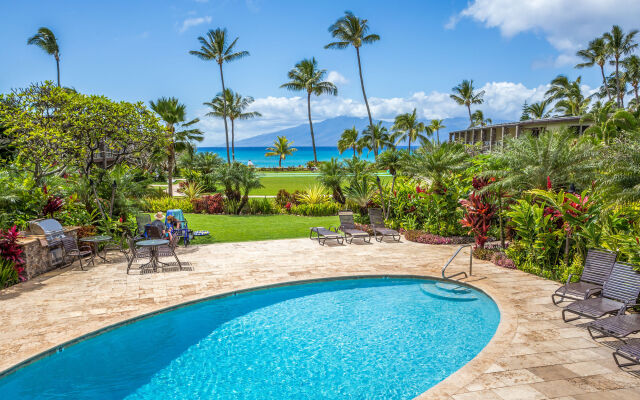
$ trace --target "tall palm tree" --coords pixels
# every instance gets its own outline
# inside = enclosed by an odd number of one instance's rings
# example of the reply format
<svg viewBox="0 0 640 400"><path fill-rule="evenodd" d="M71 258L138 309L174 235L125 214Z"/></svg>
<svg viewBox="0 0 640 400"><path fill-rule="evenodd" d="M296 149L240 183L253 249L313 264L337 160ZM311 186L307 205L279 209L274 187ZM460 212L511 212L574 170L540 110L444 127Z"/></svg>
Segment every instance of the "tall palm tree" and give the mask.
<svg viewBox="0 0 640 400"><path fill-rule="evenodd" d="M454 100L458 105L463 105L467 107L470 122L470 126L473 125L473 120L471 110L471 104L482 104L484 100L483 97L485 92L486 91L482 90L476 93L473 84L473 80L463 80L462 83L451 89L454 93L450 94L450 98Z"/></svg>
<svg viewBox="0 0 640 400"><path fill-rule="evenodd" d="M362 133L360 141L363 147L365 147L374 152L375 159L377 159L379 151L386 147L394 147L392 137L388 132L387 128L382 126L382 122L379 122L374 125L368 126Z"/></svg>
<svg viewBox="0 0 640 400"><path fill-rule="evenodd" d="M232 161L235 161L235 120L245 120L261 116L260 112L244 112L255 100L250 96L244 97L228 88L225 91L225 99L222 98L222 93L218 93L216 97L210 102L203 103L211 108L213 110L205 115L223 118L224 114L224 107L225 101L227 106L227 116L231 122L231 151Z"/></svg>
<svg viewBox="0 0 640 400"><path fill-rule="evenodd" d="M227 30L218 28L215 30L209 30L205 37L199 36L198 40L201 44L200 50L192 50L189 53L198 57L203 60L208 61L213 60L218 63L219 67L222 88L222 92L225 93L225 87L222 63L233 61L248 56L250 52L244 51L235 51L234 47L238 39L238 36L229 44L227 40ZM227 160L230 165L231 162L229 151L229 138L227 122L227 107L226 100L223 96L223 117L225 129L227 153Z"/></svg>
<svg viewBox="0 0 640 400"><path fill-rule="evenodd" d="M313 126L311 115L311 107L310 102L312 94L319 96L323 94L327 94L336 96L338 92L337 87L331 82L323 80L327 74L326 70L317 68L317 62L315 58L304 59L296 64L294 68L288 72L288 77L290 81L279 86L292 91L306 91L307 95L308 117L314 157L314 163L318 162L317 158Z"/></svg>
<svg viewBox="0 0 640 400"><path fill-rule="evenodd" d="M425 140L432 132L430 129L428 130L424 123L418 121L415 107L412 113L401 114L395 117L395 121L392 129L396 131L397 135L395 135L396 143L408 140L408 152L411 153L411 143L421 139ZM424 136L423 132L428 132L428 134Z"/></svg>
<svg viewBox="0 0 640 400"><path fill-rule="evenodd" d="M623 72L624 80L630 84L632 88L627 94L634 94L636 106L637 107L640 102L639 96L640 74L640 58L636 55L632 55L623 60L624 74Z"/></svg>
<svg viewBox="0 0 640 400"><path fill-rule="evenodd" d="M353 157L356 157L356 152L359 148L358 143L358 139L359 133L355 126L351 127L353 128L345 129L342 134L340 138L337 143L338 149L341 154L348 149L351 148L353 149Z"/></svg>
<svg viewBox="0 0 640 400"><path fill-rule="evenodd" d="M176 152L186 149L193 141L203 141L203 134L199 129L189 128L200 120L197 118L186 123L186 105L179 103L178 99L174 97L167 98L162 97L155 101L150 101L150 106L160 117L165 122L167 131L168 141L167 155L168 157L167 169L168 179L168 194L173 197L173 173L175 168ZM178 125L183 129L177 130Z"/></svg>
<svg viewBox="0 0 640 400"><path fill-rule="evenodd" d="M581 76L578 76L575 81L570 81L568 77L564 75L559 75L551 81L551 87L545 92L546 100L550 102L556 100L554 108L566 116L579 116L585 113L591 99L584 96L581 89Z"/></svg>
<svg viewBox="0 0 640 400"><path fill-rule="evenodd" d="M622 56L631 53L634 49L638 47L638 43L633 39L638 32L638 30L632 30L628 33L625 34L621 27L617 25L614 25L610 32L605 32L603 35L607 48L613 59L611 63L615 66L615 73L617 84L617 102L619 107L624 107L624 92L621 90L619 68L619 64Z"/></svg>
<svg viewBox="0 0 640 400"><path fill-rule="evenodd" d="M476 110L472 115L472 126L481 126L483 127L487 125L492 123L492 119L488 118L485 119L484 116L483 112L480 110Z"/></svg>
<svg viewBox="0 0 640 400"><path fill-rule="evenodd" d="M586 49L580 50L576 53L576 55L586 61L578 64L574 67L579 68L591 67L597 65L600 67L603 83L605 94L606 92L610 101L612 98L607 86L607 81L604 70L604 66L611 56L609 49L605 40L602 36L591 41Z"/></svg>
<svg viewBox="0 0 640 400"><path fill-rule="evenodd" d="M549 118L551 112L547 108L551 102L547 99L543 100L526 106L525 110L524 110L528 118L533 119L542 119Z"/></svg>
<svg viewBox="0 0 640 400"><path fill-rule="evenodd" d="M293 141L290 142L285 136L277 136L276 140L274 140L273 147L267 147L268 152L264 155L268 157L273 156L279 156L279 166L281 169L281 162L288 156L293 154L298 149L291 147Z"/></svg>
<svg viewBox="0 0 640 400"><path fill-rule="evenodd" d="M437 143L440 143L439 135L439 131L440 129L444 129L447 127L442 123L445 122L441 119L432 119L431 122L430 126L431 130L436 132L436 135Z"/></svg>
<svg viewBox="0 0 640 400"><path fill-rule="evenodd" d="M57 71L57 84L60 88L60 75L59 60L60 62L59 47L56 38L54 34L50 29L45 27L41 27L36 34L28 39L27 44L30 45L35 45L39 47L43 50L48 54L54 56L56 61Z"/></svg>
<svg viewBox="0 0 640 400"><path fill-rule="evenodd" d="M329 31L338 41L327 44L324 49L345 49L350 45L354 47L356 51L358 65L358 69L363 96L368 115L369 125L372 126L373 122L369 105L366 94L363 78L360 55L360 47L364 44L369 44L380 40L380 36L376 34L368 34L369 29L368 20L359 18L349 11L345 11L345 15L339 19L329 27Z"/></svg>

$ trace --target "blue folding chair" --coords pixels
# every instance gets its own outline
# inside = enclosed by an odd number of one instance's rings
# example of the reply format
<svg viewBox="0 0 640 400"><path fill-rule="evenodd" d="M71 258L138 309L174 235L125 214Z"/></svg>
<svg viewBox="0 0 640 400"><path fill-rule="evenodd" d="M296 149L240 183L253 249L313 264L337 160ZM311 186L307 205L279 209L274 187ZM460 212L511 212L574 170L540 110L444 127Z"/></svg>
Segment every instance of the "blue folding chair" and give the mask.
<svg viewBox="0 0 640 400"><path fill-rule="evenodd" d="M170 210L167 210L165 220L165 226L171 230L172 235L176 236L182 239L185 246L186 247L190 242L193 238L193 232L188 228L188 224L181 209L174 209ZM178 223L177 227L168 221L168 216L172 216Z"/></svg>

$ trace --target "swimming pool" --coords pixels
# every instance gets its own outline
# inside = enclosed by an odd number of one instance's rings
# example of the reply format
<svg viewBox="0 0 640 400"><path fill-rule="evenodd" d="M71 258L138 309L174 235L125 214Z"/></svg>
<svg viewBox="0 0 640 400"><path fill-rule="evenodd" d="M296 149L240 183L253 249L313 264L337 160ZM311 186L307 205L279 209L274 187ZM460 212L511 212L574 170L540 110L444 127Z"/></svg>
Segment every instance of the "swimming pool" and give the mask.
<svg viewBox="0 0 640 400"><path fill-rule="evenodd" d="M456 301L427 295L420 287L430 280L397 278L368 278L322 281L252 291L186 306L129 324L80 342L22 368L0 380L2 399L208 399L336 399L341 398L380 399L410 399L427 390L460 368L484 348L496 331L500 319L498 308L488 296L473 289L477 301Z"/></svg>

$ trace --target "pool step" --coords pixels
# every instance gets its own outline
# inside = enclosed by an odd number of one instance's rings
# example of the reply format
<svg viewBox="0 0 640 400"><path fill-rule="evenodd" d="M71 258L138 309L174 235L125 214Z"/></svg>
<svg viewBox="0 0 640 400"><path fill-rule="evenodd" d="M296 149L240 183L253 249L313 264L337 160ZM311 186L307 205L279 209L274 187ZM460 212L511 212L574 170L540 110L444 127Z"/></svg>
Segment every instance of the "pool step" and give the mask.
<svg viewBox="0 0 640 400"><path fill-rule="evenodd" d="M426 294L432 297L448 300L459 301L474 301L478 299L474 291L468 287L454 283L440 282L434 283L425 283L420 285L422 291Z"/></svg>

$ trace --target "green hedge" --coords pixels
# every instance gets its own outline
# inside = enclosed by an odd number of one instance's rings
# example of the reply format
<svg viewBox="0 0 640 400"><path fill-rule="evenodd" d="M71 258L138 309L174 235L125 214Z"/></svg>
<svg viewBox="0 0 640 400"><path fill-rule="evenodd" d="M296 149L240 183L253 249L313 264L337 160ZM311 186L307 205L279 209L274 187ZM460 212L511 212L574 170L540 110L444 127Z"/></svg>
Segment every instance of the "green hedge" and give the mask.
<svg viewBox="0 0 640 400"><path fill-rule="evenodd" d="M186 198L174 197L175 198L168 197L156 198L146 197L141 200L140 205L142 211L147 212L153 212L164 211L171 209L181 209L185 213L194 213L194 207L190 200Z"/></svg>

